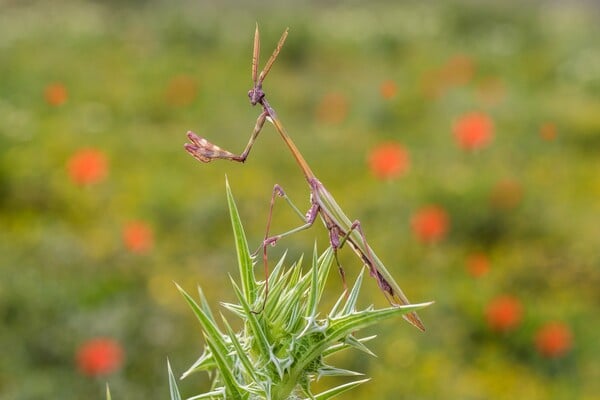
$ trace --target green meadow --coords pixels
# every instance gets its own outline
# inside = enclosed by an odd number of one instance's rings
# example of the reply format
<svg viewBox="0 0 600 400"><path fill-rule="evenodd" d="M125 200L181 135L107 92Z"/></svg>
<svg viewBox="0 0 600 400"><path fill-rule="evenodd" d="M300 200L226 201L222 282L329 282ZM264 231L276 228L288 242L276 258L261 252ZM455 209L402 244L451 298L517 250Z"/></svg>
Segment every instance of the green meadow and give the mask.
<svg viewBox="0 0 600 400"><path fill-rule="evenodd" d="M235 318L218 304L234 300L229 277L237 275L237 261L226 200L225 179L229 180L251 248L259 248L264 237L273 185L280 184L302 212L309 209L309 187L286 146L268 123L244 165L221 160L202 165L183 150L189 129L231 152L242 152L261 110L248 102L254 27L259 23L263 64L286 27L290 28L288 39L263 86L270 102L310 166L352 220L359 219L369 243L413 302L436 301L419 313L427 329L422 333L398 317L368 329L376 357L358 353L340 354L335 365L365 373L372 380L339 398L369 399L597 399L600 392L600 70L600 9L591 2L452 2L175 1L0 1L0 372L0 400L104 398L107 382L115 399L168 399L167 358L177 377L199 357L205 345L197 322L174 282L193 295L200 284L213 310ZM272 266L285 253L290 262L330 246L327 231L319 220L311 229L286 237L268 250ZM282 233L303 223L284 201L275 202L271 232ZM179 383L185 398L210 389L209 376L198 372ZM373 279L365 278L359 304L388 305ZM340 250L340 261L351 283L363 266L347 246ZM344 285L333 267L324 301L335 302ZM261 256L255 273L264 278Z"/></svg>

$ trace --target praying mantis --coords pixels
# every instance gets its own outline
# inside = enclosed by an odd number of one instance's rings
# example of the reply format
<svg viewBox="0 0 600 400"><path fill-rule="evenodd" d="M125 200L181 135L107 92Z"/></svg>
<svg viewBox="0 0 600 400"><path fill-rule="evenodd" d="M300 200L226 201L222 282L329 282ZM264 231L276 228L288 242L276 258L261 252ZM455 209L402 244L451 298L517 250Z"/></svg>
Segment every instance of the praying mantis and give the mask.
<svg viewBox="0 0 600 400"><path fill-rule="evenodd" d="M255 30L252 63L252 76L253 86L247 93L252 106L260 105L262 109L248 143L242 153L238 155L225 150L190 131L186 134L191 143L184 144L186 151L200 161L206 163L216 159L222 159L244 163L253 145L266 121L271 123L288 147L307 180L310 190L310 209L304 214L292 203L279 185L274 186L270 204L270 211L264 240L262 244L267 286L268 284L267 247L274 244L283 237L308 228L320 217L329 233L330 244L333 249L338 268L345 286L344 272L337 258L337 250L347 242L368 269L389 302L394 306L409 305L409 301L390 273L368 244L360 222L356 219L353 223L346 215L330 193L317 178L283 126L275 111L268 102L262 87L264 81L280 52L288 35L288 28L284 31L275 49L262 71L258 73L260 46L258 23ZM305 224L278 235L269 236L269 231L274 203L277 196L283 197L303 220ZM404 315L405 319L420 330L425 331L423 323L415 311Z"/></svg>

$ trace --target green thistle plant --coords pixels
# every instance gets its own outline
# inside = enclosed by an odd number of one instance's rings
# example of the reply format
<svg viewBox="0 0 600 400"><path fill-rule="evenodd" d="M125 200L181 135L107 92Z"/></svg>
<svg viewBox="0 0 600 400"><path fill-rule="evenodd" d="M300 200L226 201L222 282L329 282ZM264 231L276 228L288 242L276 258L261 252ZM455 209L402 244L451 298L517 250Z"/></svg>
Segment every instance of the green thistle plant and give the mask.
<svg viewBox="0 0 600 400"><path fill-rule="evenodd" d="M209 398L214 399L329 399L370 379L357 379L317 394L311 392L310 383L323 376L360 376L360 373L331 366L324 363L328 356L351 347L372 354L364 343L374 337L357 338L355 334L361 329L388 318L405 314L428 305L429 303L379 309L369 307L361 311L355 308L363 276L362 271L347 296L342 294L333 307L326 315L321 316L318 307L334 257L331 247L318 257L315 247L308 271L302 272L302 258L289 268L284 269L285 254L279 261L269 277L269 292L265 302L265 284L256 280L253 270L254 265L237 209L228 183L226 188L239 265L240 284L231 281L239 304L223 303L224 307L243 321L243 328L236 334L224 316L220 315L224 329L220 328L200 288L199 303L179 287L181 292L201 324L206 344L205 350L198 360L182 375L182 379L198 371L207 371L213 376L211 391L192 397L188 400ZM170 366L168 367L172 400L181 398Z"/></svg>

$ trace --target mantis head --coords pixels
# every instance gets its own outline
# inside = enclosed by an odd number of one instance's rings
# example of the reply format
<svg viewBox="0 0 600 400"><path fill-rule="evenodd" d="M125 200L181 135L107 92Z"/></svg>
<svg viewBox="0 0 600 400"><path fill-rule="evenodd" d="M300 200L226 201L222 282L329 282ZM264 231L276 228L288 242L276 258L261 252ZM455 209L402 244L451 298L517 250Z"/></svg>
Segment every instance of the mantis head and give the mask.
<svg viewBox="0 0 600 400"><path fill-rule="evenodd" d="M253 88L248 91L248 95L250 102L253 106L260 103L265 96L265 94L262 89L262 85L260 84L253 87Z"/></svg>

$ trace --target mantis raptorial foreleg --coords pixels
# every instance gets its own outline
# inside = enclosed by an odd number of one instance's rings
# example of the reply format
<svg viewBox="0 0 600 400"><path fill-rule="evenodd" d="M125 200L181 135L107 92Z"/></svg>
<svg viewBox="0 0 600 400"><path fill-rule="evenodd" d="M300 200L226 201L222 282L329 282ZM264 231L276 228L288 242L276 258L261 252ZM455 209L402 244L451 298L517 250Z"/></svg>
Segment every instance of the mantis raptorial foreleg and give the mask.
<svg viewBox="0 0 600 400"><path fill-rule="evenodd" d="M259 116L256 122L255 127L252 134L246 147L242 153L235 161L244 162L248 155L265 122L267 116L267 112L263 111Z"/></svg>
<svg viewBox="0 0 600 400"><path fill-rule="evenodd" d="M192 131L188 131L187 136L192 143L186 143L184 146L187 151L199 161L207 163L216 158L229 160L244 163L255 141L263 127L268 115L266 111L263 111L257 119L253 132L245 149L240 155L236 155L215 145L204 138L199 136Z"/></svg>

